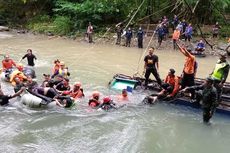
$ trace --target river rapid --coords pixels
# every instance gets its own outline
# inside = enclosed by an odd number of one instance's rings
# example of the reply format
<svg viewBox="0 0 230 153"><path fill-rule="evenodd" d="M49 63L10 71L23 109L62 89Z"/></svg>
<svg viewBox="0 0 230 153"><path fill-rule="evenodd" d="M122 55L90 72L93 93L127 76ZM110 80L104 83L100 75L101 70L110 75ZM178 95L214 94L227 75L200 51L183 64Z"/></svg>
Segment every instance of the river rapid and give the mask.
<svg viewBox="0 0 230 153"><path fill-rule="evenodd" d="M21 105L18 99L11 100L11 107L0 107L0 152L9 153L20 152L55 153L60 152L75 153L125 153L178 153L225 153L229 152L230 146L230 120L228 116L215 114L209 126L202 123L202 111L169 104L157 104L151 107L139 104L148 93L143 91L135 91L129 95L130 103L124 107L115 111L109 112L103 112L90 110L86 105L92 91L96 90L100 91L103 95L111 95L115 98L120 92L108 88L108 83L116 73L122 73L128 75L133 75L137 70L142 74L143 64L142 58L138 70L139 60L145 49L128 48L111 44L100 44L97 40L95 44L89 44L83 41L77 41L61 38L56 38L50 39L46 36L28 34L0 33L0 53L9 54L15 61L19 61L21 57L25 54L27 49L31 48L38 59L35 68L38 82L42 82L42 73L51 73L54 59L59 59L65 62L68 67L71 74L71 83L78 81L82 82L86 97L72 110L58 109L47 110L31 109ZM181 74L184 62L184 57L179 51L161 50L154 52L159 56L160 68L160 75L163 80L169 68L175 68L177 76ZM204 58L197 58L198 64L198 68L197 77L205 78L210 73L214 67L217 57L211 56ZM1 82L4 93L10 93L12 89L9 84ZM26 60L22 62L26 64Z"/></svg>

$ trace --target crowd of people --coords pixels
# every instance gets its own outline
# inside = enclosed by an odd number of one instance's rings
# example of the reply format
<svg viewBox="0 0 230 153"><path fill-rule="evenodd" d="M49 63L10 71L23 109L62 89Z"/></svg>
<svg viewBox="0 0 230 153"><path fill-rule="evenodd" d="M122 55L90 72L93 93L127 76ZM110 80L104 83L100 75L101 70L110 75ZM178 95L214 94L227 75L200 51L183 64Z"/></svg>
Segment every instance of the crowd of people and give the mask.
<svg viewBox="0 0 230 153"><path fill-rule="evenodd" d="M219 60L218 60L214 69L210 74L202 85L196 86L195 83L195 78L198 66L195 56L191 54L191 51L187 50L186 47L178 45L178 42L176 44L180 51L185 57L185 61L183 70L181 75L177 76L174 69L172 67L169 71L163 83L160 78L159 73L159 61L158 56L154 54L154 49L152 46L149 50L149 54L145 56L144 61L145 85L148 89L148 83L150 74L153 74L159 86L162 90L159 93L151 95L146 98L148 103L153 104L157 99L166 100L171 100L176 97L179 92L190 92L191 102L199 103L202 99L203 117L203 122L209 122L209 120L212 116L215 111L215 108L219 105L221 101L221 97L224 83L225 83L228 76L230 66L226 59L227 57L226 53L219 54ZM194 92L197 90L202 90L202 93Z"/></svg>
<svg viewBox="0 0 230 153"><path fill-rule="evenodd" d="M2 73L3 71L7 80L12 84L14 88L15 94L11 95L5 95L0 88L0 105L5 105L9 103L9 99L13 98L20 95L26 89L31 93L39 97L44 101L42 104L46 105L51 102L55 101L57 106L68 108L72 106L76 100L83 98L84 94L81 82L76 82L71 86L69 82L69 78L70 74L67 67L63 61L59 61L58 59L54 61L54 65L52 70L52 74L43 74L43 80L40 85L35 81L33 80L31 76L26 75L23 71L24 67L21 63L16 64L13 59L10 58L9 55L5 55L4 59L2 61ZM109 96L105 96L101 102L100 97L101 94L97 91L94 91L88 103L89 107L93 108L107 110L118 107ZM20 61L27 57L28 65L32 67L35 65L33 61L37 59L35 55L33 54L31 49L28 49L26 55L22 57ZM122 94L117 96L116 102L123 101L128 101L127 89L122 90Z"/></svg>

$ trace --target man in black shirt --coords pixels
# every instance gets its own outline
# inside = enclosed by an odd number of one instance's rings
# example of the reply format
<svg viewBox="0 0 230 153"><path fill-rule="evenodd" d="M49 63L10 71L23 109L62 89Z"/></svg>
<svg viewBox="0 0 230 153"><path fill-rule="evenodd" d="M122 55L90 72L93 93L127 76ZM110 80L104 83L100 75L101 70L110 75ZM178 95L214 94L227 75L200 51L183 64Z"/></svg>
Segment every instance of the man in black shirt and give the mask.
<svg viewBox="0 0 230 153"><path fill-rule="evenodd" d="M27 58L28 64L30 66L34 66L35 64L34 63L34 59L37 60L36 56L33 54L32 55L32 51L33 50L29 49L27 50L27 54L24 55L20 61L24 59L25 58Z"/></svg>
<svg viewBox="0 0 230 153"><path fill-rule="evenodd" d="M149 50L149 54L145 56L144 60L145 64L144 66L145 72L145 86L149 85L148 84L148 80L151 73L153 74L157 81L160 86L162 82L162 79L161 81L160 77L158 73L159 67L158 60L158 56L153 54L154 50L154 49L152 46Z"/></svg>
<svg viewBox="0 0 230 153"><path fill-rule="evenodd" d="M18 96L23 92L25 88L23 87L16 93L12 95L4 95L4 94L1 88L1 84L0 86L0 104L1 106L6 105L9 103L9 100Z"/></svg>

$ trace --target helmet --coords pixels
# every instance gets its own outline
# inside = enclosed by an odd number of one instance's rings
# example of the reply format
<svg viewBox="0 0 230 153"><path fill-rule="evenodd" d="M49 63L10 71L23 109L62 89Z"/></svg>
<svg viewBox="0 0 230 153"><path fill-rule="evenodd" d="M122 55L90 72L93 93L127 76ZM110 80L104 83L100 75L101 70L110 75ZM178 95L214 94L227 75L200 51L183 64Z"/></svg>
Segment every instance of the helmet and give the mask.
<svg viewBox="0 0 230 153"><path fill-rule="evenodd" d="M103 103L109 103L111 100L111 98L107 96L103 98Z"/></svg>
<svg viewBox="0 0 230 153"><path fill-rule="evenodd" d="M94 99L94 97L99 97L100 95L101 94L97 91L94 91L92 95Z"/></svg>
<svg viewBox="0 0 230 153"><path fill-rule="evenodd" d="M79 87L81 86L81 82L75 82L74 86Z"/></svg>
<svg viewBox="0 0 230 153"><path fill-rule="evenodd" d="M169 68L169 72L172 74L176 73L175 72L175 70L171 68L170 70Z"/></svg>

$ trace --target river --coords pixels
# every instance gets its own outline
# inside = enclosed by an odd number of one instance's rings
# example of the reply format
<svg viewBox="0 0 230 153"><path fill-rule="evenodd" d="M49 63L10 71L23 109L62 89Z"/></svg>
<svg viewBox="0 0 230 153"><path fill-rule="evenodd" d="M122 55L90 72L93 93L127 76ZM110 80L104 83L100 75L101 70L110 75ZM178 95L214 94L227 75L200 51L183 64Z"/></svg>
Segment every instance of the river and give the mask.
<svg viewBox="0 0 230 153"><path fill-rule="evenodd" d="M211 119L211 125L207 126L202 123L202 112L199 110L166 104L157 104L152 107L139 105L144 96L149 93L144 93L135 91L129 95L131 102L126 106L116 111L110 112L104 112L90 111L87 107L87 101L92 91L96 90L100 91L103 95L116 95L120 92L108 88L108 83L116 73L121 73L129 75L133 75L137 70L139 60L144 50L135 48L129 48L108 44L89 44L83 41L77 41L61 38L56 38L50 39L45 36L40 35L7 33L0 33L0 50L3 54L8 53L16 62L25 54L27 49L31 48L38 59L35 66L38 81L41 82L42 74L51 72L52 62L56 59L60 59L64 61L68 67L71 74L71 83L78 81L82 82L86 97L72 110L57 109L51 110L44 110L30 109L17 103L17 99L11 101L13 106L8 108L0 107L0 152L8 153L19 152L55 153L60 152L75 153L105 153L178 153L192 153L196 152L205 153L225 153L229 152L230 136L230 121L229 117L217 114ZM162 49L155 52L159 57L160 65L160 75L162 80L167 73L168 69L173 67L178 75L181 73L184 61L184 56L177 51L167 51ZM197 58L199 65L197 77L205 78L212 70L218 57L208 56L205 58ZM2 82L4 92L9 93L10 89L8 84ZM141 74L143 66L143 58L140 63L139 73ZM26 64L26 60L22 62Z"/></svg>

